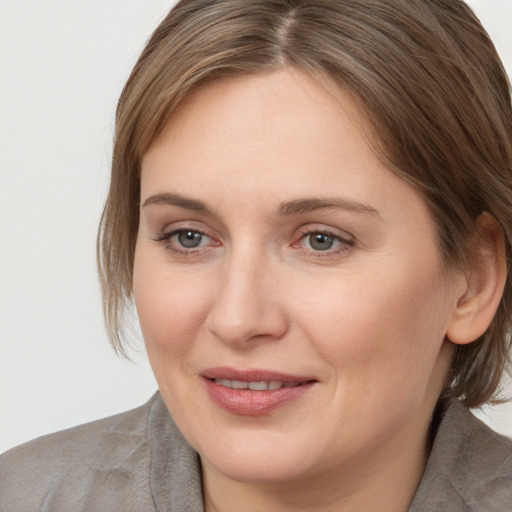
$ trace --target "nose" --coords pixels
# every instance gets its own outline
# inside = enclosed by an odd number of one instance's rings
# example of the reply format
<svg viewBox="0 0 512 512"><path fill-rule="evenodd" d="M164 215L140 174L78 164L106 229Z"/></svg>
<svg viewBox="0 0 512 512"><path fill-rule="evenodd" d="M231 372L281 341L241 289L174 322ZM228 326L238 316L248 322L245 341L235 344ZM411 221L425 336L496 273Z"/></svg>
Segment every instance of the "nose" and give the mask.
<svg viewBox="0 0 512 512"><path fill-rule="evenodd" d="M260 343L279 339L283 337L288 328L288 321L283 301L278 298L282 296L282 290L279 290L278 270L265 263L264 255L252 254L233 254L225 264L224 271L220 277L217 292L206 320L207 328L213 335L224 343L234 348L245 349L252 347L256 342Z"/></svg>

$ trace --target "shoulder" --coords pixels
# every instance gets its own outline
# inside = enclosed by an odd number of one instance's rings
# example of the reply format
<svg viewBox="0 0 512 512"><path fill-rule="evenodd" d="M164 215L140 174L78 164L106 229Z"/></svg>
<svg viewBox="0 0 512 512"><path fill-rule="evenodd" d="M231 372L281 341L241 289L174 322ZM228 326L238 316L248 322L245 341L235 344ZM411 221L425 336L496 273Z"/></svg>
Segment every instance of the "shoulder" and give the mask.
<svg viewBox="0 0 512 512"><path fill-rule="evenodd" d="M115 505L110 509L131 510L118 501L121 493L126 499L151 500L149 486L140 475L149 475L150 453L147 428L149 414L157 398L157 394L142 407L104 419L42 437L11 449L0 457L0 474L1 488L0 507L1 511L42 510L89 510L109 509L109 500ZM94 503L101 494L102 504Z"/></svg>
<svg viewBox="0 0 512 512"><path fill-rule="evenodd" d="M507 512L511 511L512 495L512 441L504 436L499 435L478 419L458 402L454 401L450 405L437 433L427 467L411 510L415 512L426 512L442 510L446 512Z"/></svg>

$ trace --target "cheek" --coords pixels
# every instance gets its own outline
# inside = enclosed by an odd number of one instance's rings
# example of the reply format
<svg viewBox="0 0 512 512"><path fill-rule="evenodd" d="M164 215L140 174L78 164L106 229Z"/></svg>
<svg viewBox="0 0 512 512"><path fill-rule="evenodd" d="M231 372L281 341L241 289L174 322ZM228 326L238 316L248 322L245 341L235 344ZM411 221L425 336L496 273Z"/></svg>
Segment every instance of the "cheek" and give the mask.
<svg viewBox="0 0 512 512"><path fill-rule="evenodd" d="M158 353L159 357L170 355L175 356L186 351L203 323L209 304L208 280L202 276L191 277L186 270L173 269L164 261L159 261L151 256L151 252L141 248L136 251L134 269L133 290L135 303L143 335L150 359L153 353Z"/></svg>
<svg viewBox="0 0 512 512"><path fill-rule="evenodd" d="M447 325L448 313L447 295L443 290L446 284L438 278L437 265L425 264L423 274L418 276L417 265L402 266L400 274L383 268L365 275L355 273L343 280L343 286L326 286L302 303L299 318L304 330L308 331L310 338L316 340L316 348L323 359L330 362L342 379L366 388L383 389L383 383L393 384L398 387L416 382L421 386L421 380L427 381L443 343Z"/></svg>

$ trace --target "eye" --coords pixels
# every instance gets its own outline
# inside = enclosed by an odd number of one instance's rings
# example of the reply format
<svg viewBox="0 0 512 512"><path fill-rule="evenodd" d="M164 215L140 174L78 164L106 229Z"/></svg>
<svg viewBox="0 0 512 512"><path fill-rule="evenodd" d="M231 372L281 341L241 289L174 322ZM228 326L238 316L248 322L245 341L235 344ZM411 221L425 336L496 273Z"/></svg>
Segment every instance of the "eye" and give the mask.
<svg viewBox="0 0 512 512"><path fill-rule="evenodd" d="M199 247L205 244L205 240L210 238L202 233L196 231L188 230L181 230L174 233L170 238L178 243L182 247L187 249L191 249Z"/></svg>
<svg viewBox="0 0 512 512"><path fill-rule="evenodd" d="M303 249L311 254L319 256L323 254L326 256L333 256L347 251L356 244L352 236L342 231L343 234L335 233L328 230L307 228L300 233L300 238L292 246Z"/></svg>
<svg viewBox="0 0 512 512"><path fill-rule="evenodd" d="M316 233L310 233L306 238L307 242L312 249L316 251L326 251L333 248L333 247L338 240L334 236L327 233L322 233L318 232Z"/></svg>
<svg viewBox="0 0 512 512"><path fill-rule="evenodd" d="M201 231L186 228L184 229L176 229L166 233L161 234L155 238L155 241L162 244L164 248L170 250L178 255L189 256L196 253L197 250L206 250L210 246L215 246L219 244L216 241Z"/></svg>

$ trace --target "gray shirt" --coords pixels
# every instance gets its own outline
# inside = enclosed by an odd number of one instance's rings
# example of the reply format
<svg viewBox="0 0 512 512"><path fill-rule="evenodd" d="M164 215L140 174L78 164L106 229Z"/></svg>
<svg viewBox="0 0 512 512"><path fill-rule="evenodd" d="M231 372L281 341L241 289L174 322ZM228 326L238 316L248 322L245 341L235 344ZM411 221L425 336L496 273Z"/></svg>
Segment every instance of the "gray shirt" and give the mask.
<svg viewBox="0 0 512 512"><path fill-rule="evenodd" d="M156 393L145 405L131 411L40 438L6 452L0 459L0 512L78 512L82 511L165 512L203 512L199 456L186 441L172 420L160 395ZM438 430L425 472L409 512L512 512L512 442L489 429L455 400L450 405Z"/></svg>

